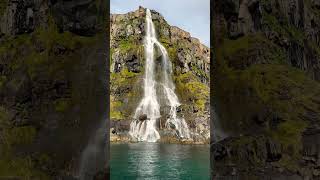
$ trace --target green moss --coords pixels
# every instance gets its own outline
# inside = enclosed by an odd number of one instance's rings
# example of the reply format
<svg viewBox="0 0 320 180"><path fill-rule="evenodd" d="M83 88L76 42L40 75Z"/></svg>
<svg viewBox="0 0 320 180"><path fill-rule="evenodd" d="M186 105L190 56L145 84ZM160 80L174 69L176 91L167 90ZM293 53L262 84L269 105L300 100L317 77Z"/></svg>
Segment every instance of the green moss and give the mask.
<svg viewBox="0 0 320 180"><path fill-rule="evenodd" d="M292 121L288 120L288 121L282 123L278 126L276 130L271 132L271 137L276 140L280 142L283 146L285 148L291 148L296 151L291 154L292 155L298 154L302 147L301 140L302 133L305 129L307 127L307 123L302 121Z"/></svg>
<svg viewBox="0 0 320 180"><path fill-rule="evenodd" d="M0 75L0 90L2 88L7 81L7 77L2 75L1 77Z"/></svg>
<svg viewBox="0 0 320 180"><path fill-rule="evenodd" d="M231 124L232 128L241 128L238 121L242 121L243 126L248 127L253 123L251 114L262 114L264 109L270 109L277 117L283 121L275 128L266 128L266 135L282 145L282 153L291 158L285 158L280 161L281 166L292 170L297 164L297 160L300 156L302 133L309 123L304 119L309 111L320 113L319 107L314 99L319 94L320 88L318 84L309 78L301 71L285 65L259 64L261 65L253 65L245 70L237 71L226 68L220 76L224 77L222 82L218 83L221 88L219 88L219 97L227 97L223 102L228 110L236 107L236 109L225 118ZM228 101L229 97L233 101ZM232 114L237 114L237 116L232 116Z"/></svg>
<svg viewBox="0 0 320 180"><path fill-rule="evenodd" d="M1 145L0 152L0 177L17 177L23 179L38 179L45 180L50 178L44 174L37 170L34 165L34 161L28 156L19 157L15 152L13 147L18 146L25 145L29 145L34 142L37 131L34 127L30 126L12 127L11 122L10 124L9 114L5 108L0 107L0 137L2 137L0 140L0 147Z"/></svg>
<svg viewBox="0 0 320 180"><path fill-rule="evenodd" d="M291 25L288 24L288 22L284 22L283 24L280 24L278 19L274 15L265 13L263 13L263 19L264 25L268 27L269 29L274 31L278 33L280 36L281 37L285 37L291 39L295 41L301 45L303 45L303 40L306 38L303 32L295 27Z"/></svg>
<svg viewBox="0 0 320 180"><path fill-rule="evenodd" d="M30 157L9 157L11 158L6 157L2 157L0 160L0 177L16 177L19 179L23 179L30 180L28 179L42 180L46 180L50 179L48 176L41 172L35 169L34 164L34 163Z"/></svg>
<svg viewBox="0 0 320 180"><path fill-rule="evenodd" d="M134 103L138 95L139 98L139 92L135 92L137 91L135 83L140 79L141 75L141 73L137 73L131 72L126 68L119 72L117 73L111 73L110 87L111 89L110 110L110 115L112 119L117 120L121 120L128 116L127 112L128 113L130 113L130 108L128 104L123 104L122 100L125 99L129 100L130 104ZM115 92L119 93L121 94L115 94L117 93Z"/></svg>
<svg viewBox="0 0 320 180"><path fill-rule="evenodd" d="M8 109L6 109L2 106L0 106L0 129L3 128L8 127L10 125L9 122L9 114L7 110Z"/></svg>
<svg viewBox="0 0 320 180"><path fill-rule="evenodd" d="M120 120L124 119L124 118L123 114L119 111L112 110L111 112L110 110L110 118L113 120Z"/></svg>
<svg viewBox="0 0 320 180"><path fill-rule="evenodd" d="M2 17L6 9L8 4L8 0L1 0L0 3L0 19Z"/></svg>
<svg viewBox="0 0 320 180"><path fill-rule="evenodd" d="M162 35L159 39L159 43L160 41L164 46L168 46L170 44L170 40L169 37L163 36Z"/></svg>
<svg viewBox="0 0 320 180"><path fill-rule="evenodd" d="M0 55L2 55L5 53L11 52L14 55L18 55L20 54L19 50L20 51L19 47L20 47L23 45L27 46L31 46L32 44L31 40L31 36L29 35L23 34L15 37L9 36L4 37L5 41L0 45Z"/></svg>
<svg viewBox="0 0 320 180"><path fill-rule="evenodd" d="M3 134L5 138L5 142L9 145L24 145L31 144L33 141L36 135L36 129L32 126L21 126L23 127L18 127L8 128L4 129L4 133Z"/></svg>
<svg viewBox="0 0 320 180"><path fill-rule="evenodd" d="M254 38L250 36L246 36L239 38L236 40L230 40L226 39L224 43L223 50L224 48L224 53L231 56L240 51L246 51L248 49L249 45L255 42L255 38Z"/></svg>
<svg viewBox="0 0 320 180"><path fill-rule="evenodd" d="M11 125L11 121L9 111L3 107L0 107L0 137L2 137L2 141L0 141L1 145L6 148L10 149L10 146L15 145L26 145L31 144L34 140L37 132L35 128L32 126L22 126L16 127Z"/></svg>
<svg viewBox="0 0 320 180"><path fill-rule="evenodd" d="M192 72L188 72L184 74L181 74L175 77L175 80L178 94L180 94L182 99L186 101L194 101L192 102L188 102L191 103L195 103L195 104L200 111L200 114L204 109L205 111L205 105L209 100L209 87L206 85L198 81L198 80Z"/></svg>
<svg viewBox="0 0 320 180"><path fill-rule="evenodd" d="M111 95L110 104L110 118L113 120L120 120L124 119L124 117L122 113L119 108L119 107L123 106L123 103L120 101L116 101L114 97L112 96Z"/></svg>
<svg viewBox="0 0 320 180"><path fill-rule="evenodd" d="M48 62L47 54L45 53L39 53L33 52L35 53L31 53L26 59L26 64L28 68L27 69L29 76L33 79L37 74L37 70L44 67L43 66Z"/></svg>
<svg viewBox="0 0 320 180"><path fill-rule="evenodd" d="M290 155L284 154L283 154L281 158L277 164L281 165L279 166L285 168L290 171L293 172L297 172L299 170L299 166L297 162L298 160L298 158Z"/></svg>
<svg viewBox="0 0 320 180"><path fill-rule="evenodd" d="M111 82L111 86L125 86L133 82L132 80L141 73L137 73L131 72L126 68L123 69L123 70L118 73L111 73L111 78L110 76Z"/></svg>
<svg viewBox="0 0 320 180"><path fill-rule="evenodd" d="M61 98L63 99L58 99L54 102L55 108L56 111L59 112L64 112L68 110L68 109L71 105L71 100L69 99Z"/></svg>
<svg viewBox="0 0 320 180"><path fill-rule="evenodd" d="M136 40L135 42L134 38L130 37L129 38L123 39L122 38L119 42L119 48L121 52L126 52L132 49L138 48L136 47L138 46Z"/></svg>
<svg viewBox="0 0 320 180"><path fill-rule="evenodd" d="M110 67L113 62L112 56L114 52L114 49L110 49L109 57L110 65Z"/></svg>
<svg viewBox="0 0 320 180"><path fill-rule="evenodd" d="M65 80L64 75L70 72L77 66L73 65L79 62L78 56L81 52L82 47L89 47L95 43L103 35L97 35L94 37L83 37L67 32L59 33L54 23L51 18L48 28L41 27L36 29L32 34L24 34L13 37L2 37L3 41L0 45L0 56L5 57L11 61L5 61L5 72L12 73L18 72L31 77L32 81L32 86L36 86L40 83L38 79L45 80L48 82L56 82L61 80ZM0 106L0 177L9 176L18 176L18 179L50 179L38 170L47 166L48 158L44 157L34 157L34 152L28 151L31 149L36 149L35 142L37 135L37 129L33 126L21 126L17 127L12 124L15 120L13 120L14 116L11 116L10 112ZM74 99L72 95L72 100L67 98L59 99L51 104L58 112L63 112L67 111ZM18 78L10 79L9 76L0 76L0 87L8 81L18 88L22 81ZM62 49L63 52L56 51ZM31 122L36 121L31 118ZM49 173L52 173L51 168ZM44 165L39 165L39 163Z"/></svg>
<svg viewBox="0 0 320 180"><path fill-rule="evenodd" d="M40 27L36 29L34 34L36 39L40 40L41 43L42 41L45 45L47 50L51 51L52 49L55 45L59 45L67 49L72 50L81 47L82 44L88 44L92 43L96 41L96 39L91 37L78 36L73 34L73 33L67 31L62 33L59 33L58 29L52 18L49 18L49 24L47 28L41 27Z"/></svg>
<svg viewBox="0 0 320 180"><path fill-rule="evenodd" d="M192 69L193 73L197 74L198 76L203 77L208 80L209 78L209 74L208 74L204 71L200 69L195 65L192 65Z"/></svg>

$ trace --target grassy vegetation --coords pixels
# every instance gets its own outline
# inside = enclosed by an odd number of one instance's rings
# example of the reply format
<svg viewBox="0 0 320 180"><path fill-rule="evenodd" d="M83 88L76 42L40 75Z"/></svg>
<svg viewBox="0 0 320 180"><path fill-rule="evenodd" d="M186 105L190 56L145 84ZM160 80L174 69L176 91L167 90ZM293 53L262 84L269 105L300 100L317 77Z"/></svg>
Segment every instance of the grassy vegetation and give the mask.
<svg viewBox="0 0 320 180"><path fill-rule="evenodd" d="M35 128L31 126L27 126L15 127L11 125L9 113L4 107L0 106L0 147L1 145L0 154L1 158L0 159L0 177L5 177L12 176L17 177L28 180L35 179L43 180L50 179L45 174L35 168L35 163L30 156L23 156L14 154L13 148L16 146L26 145L31 144L34 140L37 132Z"/></svg>
<svg viewBox="0 0 320 180"><path fill-rule="evenodd" d="M0 16L1 18L4 13L7 7L8 1L9 0L1 0L0 3Z"/></svg>
<svg viewBox="0 0 320 180"><path fill-rule="evenodd" d="M135 73L130 71L126 68L122 68L124 69L122 70L118 73L111 73L111 75L110 79L112 83L111 84L112 88L114 86L123 86L131 84L134 81L132 81L136 76L140 74L141 73Z"/></svg>
<svg viewBox="0 0 320 180"><path fill-rule="evenodd" d="M261 34L252 35L244 36L235 40L226 39L222 47L222 51L224 58L228 59L228 63L232 65L245 67L252 64L263 63L282 64L286 63L286 55L284 51L272 42L268 40Z"/></svg>
<svg viewBox="0 0 320 180"><path fill-rule="evenodd" d="M142 73L136 73L128 71L128 69L127 68L123 68L119 73L111 73L110 86L112 94L111 96L110 103L110 115L111 119L116 120L122 120L129 115L125 114L129 111L129 106L128 104L124 104L121 100L128 98L130 103L132 103L138 94L138 92L134 92L135 83L136 83L139 78L141 74ZM121 94L115 94L116 92Z"/></svg>
<svg viewBox="0 0 320 180"><path fill-rule="evenodd" d="M129 38L127 39L121 39L119 42L119 47L120 51L124 53L128 51L137 47L137 45L134 39L133 38Z"/></svg>
<svg viewBox="0 0 320 180"><path fill-rule="evenodd" d="M208 102L209 98L209 87L202 83L198 81L197 77L196 77L191 71L184 74L181 74L176 77L175 78L176 85L178 94L183 95L181 98L191 104L195 103L196 107L201 111L198 112L202 112L205 108L205 104Z"/></svg>
<svg viewBox="0 0 320 180"><path fill-rule="evenodd" d="M112 97L111 95L110 100L110 118L113 120L120 120L124 119L124 115L122 113L119 109L119 107L123 106L123 103L120 101L116 101L113 95Z"/></svg>
<svg viewBox="0 0 320 180"><path fill-rule="evenodd" d="M71 105L71 99L61 98L62 99L58 99L54 102L55 108L55 110L58 112L66 112Z"/></svg>
<svg viewBox="0 0 320 180"><path fill-rule="evenodd" d="M100 38L100 34L93 37L83 37L67 32L60 33L52 18L50 17L48 27L39 27L32 33L18 35L14 37L3 37L4 41L0 45L0 57L9 61L5 61L4 71L10 75L0 75L0 88L10 84L18 87L21 80L12 75L16 72L23 73L31 79L32 86L39 87L39 79L44 79L50 82L56 82L60 80L65 80L66 74L72 70L79 61L77 57L81 48L93 45ZM18 176L22 179L39 179L44 180L50 178L43 171L48 171L48 169L41 169L48 164L46 162L48 159L32 152L16 153L17 148L22 149L35 148L34 143L37 137L38 130L35 126L27 125L16 126L12 124L14 116L10 114L6 108L0 106L0 177L5 176ZM67 111L68 109L76 99L72 93L72 98L64 98L49 102L48 109L52 109L62 113ZM40 161L44 164L39 166Z"/></svg>
<svg viewBox="0 0 320 180"><path fill-rule="evenodd" d="M271 14L263 13L263 22L265 26L272 30L276 32L281 36L279 37L291 39L298 43L298 44L303 45L304 38L305 40L306 38L304 32L295 27L291 25L290 26L288 22L285 22L281 24L279 23L279 19L277 19L275 15Z"/></svg>
<svg viewBox="0 0 320 180"><path fill-rule="evenodd" d="M285 64L285 57L283 52L280 48L276 49L272 43L269 49L265 49L264 44L271 44L259 35L257 36L245 36L235 40L226 40L223 47L217 50L217 57L219 57L219 68L217 72L219 77L223 77L223 80L218 78L218 87L216 92L220 106L221 110L226 112L230 109L233 109L233 113L223 113L225 121L228 121L229 125L243 133L255 123L252 118L252 115L261 114L267 109L275 116L282 121L275 127L268 126L268 121L265 126L261 126L264 130L264 136L273 140L281 145L281 152L283 156L278 163L280 166L293 171L298 167L297 160L302 157L300 153L302 146L302 133L308 125L309 122L304 119L309 111L320 113L319 106L315 98L319 96L320 89L320 85L316 82L312 80L302 71ZM251 138L239 137L240 140L234 143L238 146L248 144L254 144L255 140ZM258 56L259 58L267 56L268 62L260 61L255 62L253 61L249 62L245 60ZM260 51L251 51L253 47L258 47L263 49L262 54L255 54ZM241 64L246 63L245 68L235 68L235 62Z"/></svg>

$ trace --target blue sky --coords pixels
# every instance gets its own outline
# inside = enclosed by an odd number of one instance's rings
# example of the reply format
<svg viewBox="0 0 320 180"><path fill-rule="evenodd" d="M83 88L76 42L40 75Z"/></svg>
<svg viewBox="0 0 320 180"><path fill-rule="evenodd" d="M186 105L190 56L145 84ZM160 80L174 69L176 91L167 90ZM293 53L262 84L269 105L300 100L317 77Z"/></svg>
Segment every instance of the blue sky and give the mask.
<svg viewBox="0 0 320 180"><path fill-rule="evenodd" d="M186 31L191 33L191 36L198 38L204 44L209 47L210 43L210 0L111 0L111 13L121 14L136 10L140 5L147 8L155 10L164 16L164 17L170 25L176 26Z"/></svg>

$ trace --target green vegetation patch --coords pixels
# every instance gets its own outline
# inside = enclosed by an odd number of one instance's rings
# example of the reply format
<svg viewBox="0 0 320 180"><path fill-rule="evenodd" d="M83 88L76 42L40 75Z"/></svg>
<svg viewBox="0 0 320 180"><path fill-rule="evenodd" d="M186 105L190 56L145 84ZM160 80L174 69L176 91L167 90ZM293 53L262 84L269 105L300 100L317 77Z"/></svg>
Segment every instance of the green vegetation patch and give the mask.
<svg viewBox="0 0 320 180"><path fill-rule="evenodd" d="M58 112L66 112L68 110L72 103L71 99L65 98L60 98L62 99L58 99L54 101L55 110Z"/></svg>
<svg viewBox="0 0 320 180"><path fill-rule="evenodd" d="M25 126L15 127L11 125L9 113L4 107L0 106L0 158L0 177L9 177L9 176L22 178L23 179L43 179L45 180L49 178L43 173L37 170L36 170L34 162L30 156L19 157L18 155L14 154L14 149L12 147L22 145L27 145L31 144L34 140L37 132L33 126Z"/></svg>
<svg viewBox="0 0 320 180"><path fill-rule="evenodd" d="M111 90L110 109L110 113L111 119L116 120L123 120L127 115L128 117L129 108L130 110L129 104L133 103L138 96L139 96L139 91L138 93L136 88L135 90L136 84L135 84L139 79L140 76L141 78L141 73L137 73L131 72L126 68L119 72L117 73L111 73L110 86ZM124 104L122 101L126 99L131 103Z"/></svg>
<svg viewBox="0 0 320 180"><path fill-rule="evenodd" d="M4 136L5 142L11 145L24 145L31 144L33 141L36 135L36 129L32 126L24 126L20 127L17 127L7 128L3 130L3 134Z"/></svg>
<svg viewBox="0 0 320 180"><path fill-rule="evenodd" d="M276 32L282 38L286 38L291 39L298 43L298 44L303 45L304 38L305 40L306 38L304 32L295 27L291 25L286 21L282 23L280 23L278 18L275 15L271 14L263 13L263 25L267 27L267 28Z"/></svg>
<svg viewBox="0 0 320 180"><path fill-rule="evenodd" d="M110 118L113 120L120 120L124 119L124 115L123 114L119 109L122 105L123 107L123 103L120 101L116 101L114 97L112 96L111 95L110 102Z"/></svg>
<svg viewBox="0 0 320 180"><path fill-rule="evenodd" d="M182 99L186 101L192 101L188 103L195 103L195 104L200 111L200 112L204 110L205 110L205 105L209 100L209 87L206 85L198 81L197 77L191 72L188 72L184 74L181 74L175 77L175 80L178 94L180 94Z"/></svg>
<svg viewBox="0 0 320 180"><path fill-rule="evenodd" d="M30 179L41 180L46 180L50 179L49 177L40 171L35 169L35 165L34 162L31 157L10 157L10 158L1 156L3 157L0 160L0 177L15 177L28 180Z"/></svg>
<svg viewBox="0 0 320 180"><path fill-rule="evenodd" d="M233 67L238 69L242 69L247 67L253 64L263 64L267 63L280 64L284 64L286 60L286 55L284 51L272 42L267 39L261 34L257 34L255 35L250 35L246 36L233 40L225 39L225 40L221 49L221 54L222 52L223 58L227 61L223 62L229 65L229 67Z"/></svg>
<svg viewBox="0 0 320 180"><path fill-rule="evenodd" d="M2 17L3 16L8 4L8 0L1 0L0 3L0 17Z"/></svg>

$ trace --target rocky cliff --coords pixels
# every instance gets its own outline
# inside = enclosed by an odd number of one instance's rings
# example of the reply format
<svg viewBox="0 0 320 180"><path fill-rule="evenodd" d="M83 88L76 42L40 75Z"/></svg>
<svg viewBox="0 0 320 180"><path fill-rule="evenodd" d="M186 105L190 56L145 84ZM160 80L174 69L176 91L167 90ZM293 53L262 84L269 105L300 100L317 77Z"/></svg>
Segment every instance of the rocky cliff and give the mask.
<svg viewBox="0 0 320 180"><path fill-rule="evenodd" d="M111 47L110 60L111 81L110 85L111 95L111 132L113 132L111 141L125 141L129 140L127 134L136 108L142 97L143 89L142 90L143 83L144 65L145 61L143 43L145 32L145 19L146 9L141 6L138 10L124 14L112 14L110 18L111 27L110 32ZM182 104L178 112L183 115L194 134L193 141L205 143L209 141L209 72L210 67L209 48L201 44L198 39L191 37L189 33L177 27L168 24L162 15L155 11L151 11L154 24L156 28L158 39L166 48L173 66L173 77L176 87L176 91ZM162 107L161 111L162 117L158 126L161 134L161 141L170 142L178 142L179 140L175 137L174 132L164 128L166 109ZM160 68L160 54L156 53L157 68ZM156 76L161 76L159 72Z"/></svg>
<svg viewBox="0 0 320 180"><path fill-rule="evenodd" d="M107 101L106 80L106 64L105 60L106 42L103 31L106 20L106 2L101 0L5 0L0 2L0 158L0 178L15 177L23 179L72 179L77 172L80 154L94 130L101 124L106 112L105 105Z"/></svg>
<svg viewBox="0 0 320 180"><path fill-rule="evenodd" d="M214 101L220 127L211 128L224 132L227 138L212 143L212 175L213 179L301 179L320 179L320 173L320 80L319 76L320 48L319 34L320 28L320 2L315 0L226 0L224 1L215 1L212 10L214 14L213 18L216 58L214 73Z"/></svg>

